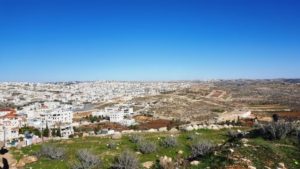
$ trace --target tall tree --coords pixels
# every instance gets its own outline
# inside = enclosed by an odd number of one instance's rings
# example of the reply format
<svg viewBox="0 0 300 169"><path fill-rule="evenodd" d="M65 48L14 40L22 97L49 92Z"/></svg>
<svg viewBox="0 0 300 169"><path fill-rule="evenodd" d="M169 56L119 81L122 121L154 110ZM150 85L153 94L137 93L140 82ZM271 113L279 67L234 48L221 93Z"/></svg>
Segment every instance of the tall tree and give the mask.
<svg viewBox="0 0 300 169"><path fill-rule="evenodd" d="M51 133L52 137L58 136L56 134L56 129L52 129Z"/></svg>
<svg viewBox="0 0 300 169"><path fill-rule="evenodd" d="M57 129L56 134L56 136L61 137L61 133L60 129L61 128Z"/></svg>
<svg viewBox="0 0 300 169"><path fill-rule="evenodd" d="M43 131L43 136L45 137L49 137L50 131L47 124L46 123L46 127Z"/></svg>

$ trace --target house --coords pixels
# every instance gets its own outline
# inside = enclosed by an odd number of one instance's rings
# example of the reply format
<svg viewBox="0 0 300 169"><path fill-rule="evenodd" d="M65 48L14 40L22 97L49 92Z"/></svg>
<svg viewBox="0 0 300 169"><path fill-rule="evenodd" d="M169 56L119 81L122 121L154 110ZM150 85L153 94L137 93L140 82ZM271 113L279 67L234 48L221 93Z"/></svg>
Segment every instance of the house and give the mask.
<svg viewBox="0 0 300 169"><path fill-rule="evenodd" d="M4 144L15 142L13 141L18 140L19 136L19 128L22 127L22 126L24 119L16 114L16 111L12 109L7 109L5 110L0 110L0 141L2 141L6 143Z"/></svg>
<svg viewBox="0 0 300 169"><path fill-rule="evenodd" d="M111 113L109 114L109 118L110 122L121 123L119 122L123 121L124 117L124 113L122 112L113 112L115 113Z"/></svg>
<svg viewBox="0 0 300 169"><path fill-rule="evenodd" d="M61 137L68 137L73 134L74 134L74 132L73 128L71 124L66 124L62 126L60 126L60 129Z"/></svg>

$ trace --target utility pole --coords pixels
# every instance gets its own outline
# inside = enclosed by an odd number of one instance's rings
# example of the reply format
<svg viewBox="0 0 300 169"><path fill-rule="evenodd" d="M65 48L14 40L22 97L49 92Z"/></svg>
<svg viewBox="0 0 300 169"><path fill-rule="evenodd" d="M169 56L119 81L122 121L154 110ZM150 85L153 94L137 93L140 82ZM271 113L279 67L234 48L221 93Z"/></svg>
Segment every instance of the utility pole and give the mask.
<svg viewBox="0 0 300 169"><path fill-rule="evenodd" d="M42 142L44 142L43 129L43 124L42 122L41 133Z"/></svg>
<svg viewBox="0 0 300 169"><path fill-rule="evenodd" d="M6 130L5 126L3 126L4 138L4 147L6 147Z"/></svg>

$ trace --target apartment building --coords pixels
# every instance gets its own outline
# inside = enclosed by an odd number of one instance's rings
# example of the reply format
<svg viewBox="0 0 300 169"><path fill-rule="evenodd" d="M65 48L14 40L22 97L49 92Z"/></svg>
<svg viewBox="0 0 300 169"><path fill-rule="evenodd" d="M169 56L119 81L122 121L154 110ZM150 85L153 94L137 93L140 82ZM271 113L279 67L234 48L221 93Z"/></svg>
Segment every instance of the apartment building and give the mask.
<svg viewBox="0 0 300 169"><path fill-rule="evenodd" d="M8 109L4 110L0 110L0 141L4 141L7 146L7 143L14 141L12 140L17 140L19 137L19 128L23 126L25 122L25 119L22 117L16 114L16 111L12 109Z"/></svg>
<svg viewBox="0 0 300 169"><path fill-rule="evenodd" d="M40 114L40 116L42 124L46 125L47 123L48 127L55 127L59 125L68 123L72 123L73 116L73 112L69 110L55 110L51 111L47 111Z"/></svg>

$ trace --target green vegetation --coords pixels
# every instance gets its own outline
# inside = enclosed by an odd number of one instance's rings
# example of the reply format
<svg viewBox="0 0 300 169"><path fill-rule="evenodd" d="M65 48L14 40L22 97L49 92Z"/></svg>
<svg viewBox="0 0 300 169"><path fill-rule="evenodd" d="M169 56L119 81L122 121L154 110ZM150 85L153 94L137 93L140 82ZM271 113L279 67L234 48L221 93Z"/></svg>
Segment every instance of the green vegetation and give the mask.
<svg viewBox="0 0 300 169"><path fill-rule="evenodd" d="M48 124L45 129L44 129L42 133L43 137L49 137L50 135L50 129L48 128Z"/></svg>
<svg viewBox="0 0 300 169"><path fill-rule="evenodd" d="M129 141L133 143L138 143L142 141L143 140L145 139L141 136L136 134L131 135L129 137Z"/></svg>
<svg viewBox="0 0 300 169"><path fill-rule="evenodd" d="M134 153L127 150L126 150L117 157L113 165L112 164L112 169L138 169L140 168L140 164L139 163L138 158Z"/></svg>
<svg viewBox="0 0 300 169"><path fill-rule="evenodd" d="M167 137L161 141L161 146L167 148L176 147L177 145L177 139L173 137L167 136L169 137Z"/></svg>
<svg viewBox="0 0 300 169"><path fill-rule="evenodd" d="M71 166L72 169L91 169L100 168L101 166L101 161L98 157L98 156L85 149L81 149L83 150L78 150L76 156L77 154L77 162L73 163Z"/></svg>
<svg viewBox="0 0 300 169"><path fill-rule="evenodd" d="M292 142L285 142L289 140L273 141L267 141L261 138L257 138L257 139L250 140L249 144L251 145L255 145L255 147L250 146L248 147L241 147L239 150L239 154L240 152L241 156L245 156L252 161L254 166L258 168L263 168L267 163L270 168L275 168L277 167L279 162L283 162L289 169L296 169L300 168L300 154L299 147L295 146L294 147Z"/></svg>
<svg viewBox="0 0 300 169"><path fill-rule="evenodd" d="M99 117L90 115L88 116L86 116L85 119L92 123L97 122L101 122L99 121L104 119L104 118L100 116Z"/></svg>
<svg viewBox="0 0 300 169"><path fill-rule="evenodd" d="M109 149L114 149L118 146L117 145L114 141L112 141L108 143L107 146Z"/></svg>
<svg viewBox="0 0 300 169"><path fill-rule="evenodd" d="M138 149L141 153L146 154L154 153L157 149L157 147L155 143L154 142L146 141L142 141L144 142L139 142L137 146L137 151Z"/></svg>
<svg viewBox="0 0 300 169"><path fill-rule="evenodd" d="M266 138L273 140L280 140L285 138L297 132L296 127L296 123L291 122L277 121L278 122L274 122L264 125L260 125L260 127L259 129L261 134Z"/></svg>
<svg viewBox="0 0 300 169"><path fill-rule="evenodd" d="M33 127L29 127L25 126L27 127L23 127L19 129L19 134L25 134L26 132L31 133L38 136L41 136L41 133L39 129Z"/></svg>
<svg viewBox="0 0 300 169"><path fill-rule="evenodd" d="M55 129L57 128L53 129L51 129L51 133L52 137L61 137L61 133L59 128Z"/></svg>
<svg viewBox="0 0 300 169"><path fill-rule="evenodd" d="M35 154L39 157L42 157L54 160L56 160L64 158L65 154L65 152L64 148L55 147L54 145L50 145L44 144L43 146L42 144L40 151Z"/></svg>
<svg viewBox="0 0 300 169"><path fill-rule="evenodd" d="M191 147L191 158L196 159L201 159L201 158L206 156L212 153L213 153L214 149L215 149L215 145L214 145L208 141L199 141L199 140L191 144L190 149Z"/></svg>
<svg viewBox="0 0 300 169"><path fill-rule="evenodd" d="M210 167L211 168L224 168L222 167L233 165L233 156L237 157L251 160L253 167L262 168L267 165L272 168L276 168L279 162L283 162L287 168L292 169L300 168L300 147L296 136L285 138L281 140L267 140L260 137L253 138L249 138L246 146L239 145L230 147L222 146L230 137L227 130L209 130L203 129L198 131L184 132L173 135L176 140L176 144L172 144L174 140L169 137L170 133L143 133L132 135L125 135L119 140L112 141L110 138L98 138L94 137L76 138L68 140L54 141L47 143L47 145L52 145L60 150L64 150L65 154L64 157L56 160L43 156L40 157L38 162L26 165L26 167L49 169L66 169L80 163L80 159L78 156L78 150L85 150L88 155L95 163L98 162L95 157L101 162L101 168L107 169L112 167L117 168L122 168L121 164L124 164L124 157L130 157L131 164L141 164L148 161L153 161L157 169L159 165L158 159L164 156L171 157L174 162L177 162L179 156L183 159L196 159L201 161L198 166L188 167L193 169ZM22 148L21 150L13 150L14 156L19 159L26 155L35 155L41 151L41 145L32 145L34 146ZM151 153L140 154L136 153L140 140L156 145L156 149L155 153ZM160 143L167 140L167 146L162 146ZM243 160L237 165L244 166ZM229 148L235 151L230 153Z"/></svg>

